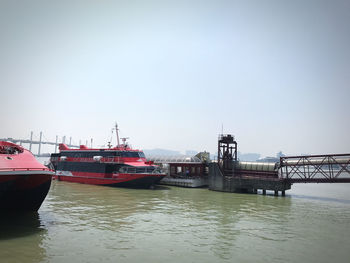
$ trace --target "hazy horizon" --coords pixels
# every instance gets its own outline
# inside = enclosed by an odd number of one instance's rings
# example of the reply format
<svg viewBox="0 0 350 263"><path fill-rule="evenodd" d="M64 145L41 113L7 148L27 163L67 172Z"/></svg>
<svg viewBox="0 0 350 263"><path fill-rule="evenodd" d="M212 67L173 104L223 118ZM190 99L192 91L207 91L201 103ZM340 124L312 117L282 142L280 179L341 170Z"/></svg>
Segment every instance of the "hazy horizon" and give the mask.
<svg viewBox="0 0 350 263"><path fill-rule="evenodd" d="M74 143L94 140L93 145L106 145L110 139L113 126L118 121L121 137L130 137L129 141L135 148L144 149L160 148L183 152L187 150L216 152L218 135L221 131L235 135L241 153L258 153L262 156L275 156L278 151L291 155L305 153L312 154L345 153L350 151L349 85L350 71L350 1L231 1L227 0L209 1L176 1L172 0L156 1L4 1L0 3L0 93L2 107L0 137L29 138L32 130L37 138L42 130L46 140L55 141L55 135L71 137Z"/></svg>

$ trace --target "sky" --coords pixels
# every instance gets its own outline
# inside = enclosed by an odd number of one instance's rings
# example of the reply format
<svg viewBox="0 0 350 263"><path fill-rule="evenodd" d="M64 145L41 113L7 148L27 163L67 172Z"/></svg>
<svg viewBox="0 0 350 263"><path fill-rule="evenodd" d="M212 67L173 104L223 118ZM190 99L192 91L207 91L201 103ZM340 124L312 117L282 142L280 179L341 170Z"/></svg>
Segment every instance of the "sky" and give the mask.
<svg viewBox="0 0 350 263"><path fill-rule="evenodd" d="M161 148L184 152L188 150L216 152L218 133L233 134L238 142L238 150L243 153L255 152L265 156L273 156L280 151L288 155L305 154L350 153L350 147L350 80L350 1L297 0L293 1L274 0L238 1L218 0L102 1L0 0L0 94L2 110L0 114L0 138L29 138L31 130L37 140L41 130L46 140L55 141L55 135L72 137L74 144L93 138L94 146L104 145L110 140L112 127L118 122L121 137L128 137L134 148L145 149Z"/></svg>

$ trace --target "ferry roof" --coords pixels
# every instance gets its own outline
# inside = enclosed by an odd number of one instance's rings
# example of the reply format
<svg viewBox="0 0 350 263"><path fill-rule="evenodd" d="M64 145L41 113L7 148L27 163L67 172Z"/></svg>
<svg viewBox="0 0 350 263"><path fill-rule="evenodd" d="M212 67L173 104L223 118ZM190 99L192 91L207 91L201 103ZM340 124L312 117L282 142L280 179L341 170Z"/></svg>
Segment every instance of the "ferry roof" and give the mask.
<svg viewBox="0 0 350 263"><path fill-rule="evenodd" d="M181 155L183 156L151 156L147 157L148 162L149 161L153 161L155 163L202 163L202 162L198 157L194 156L187 156Z"/></svg>
<svg viewBox="0 0 350 263"><path fill-rule="evenodd" d="M88 147L84 145L80 145L80 148L73 149L68 147L66 144L59 144L59 149L61 152L64 151L79 151L81 152L86 151L84 152L91 151L131 151L140 152L140 150L131 148L127 145L119 145L118 147L108 148L88 148Z"/></svg>

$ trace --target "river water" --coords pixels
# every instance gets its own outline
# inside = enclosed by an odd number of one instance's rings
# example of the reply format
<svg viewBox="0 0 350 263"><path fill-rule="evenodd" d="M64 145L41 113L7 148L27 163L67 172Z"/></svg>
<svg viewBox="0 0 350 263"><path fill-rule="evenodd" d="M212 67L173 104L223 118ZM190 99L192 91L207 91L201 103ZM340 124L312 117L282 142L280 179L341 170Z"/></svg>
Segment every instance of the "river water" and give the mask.
<svg viewBox="0 0 350 263"><path fill-rule="evenodd" d="M146 190L115 188L53 181L50 191L39 212L33 215L5 217L1 215L0 240L0 262L185 262L350 262L350 184L306 184L294 185L292 190L286 192L286 197L275 197L272 192L266 196L258 195L215 192L204 189L192 189L172 187L158 187L153 190Z"/></svg>

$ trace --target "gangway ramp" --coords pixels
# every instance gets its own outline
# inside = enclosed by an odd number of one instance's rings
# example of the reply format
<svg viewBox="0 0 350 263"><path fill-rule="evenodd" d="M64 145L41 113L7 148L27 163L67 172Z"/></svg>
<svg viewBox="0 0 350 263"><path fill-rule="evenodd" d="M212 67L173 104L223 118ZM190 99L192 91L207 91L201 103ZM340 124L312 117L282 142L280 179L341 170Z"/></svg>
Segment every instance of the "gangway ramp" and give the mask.
<svg viewBox="0 0 350 263"><path fill-rule="evenodd" d="M328 154L326 155L314 155L292 156L288 156L280 157L279 172L279 178L287 180L291 183L350 183L350 154Z"/></svg>

